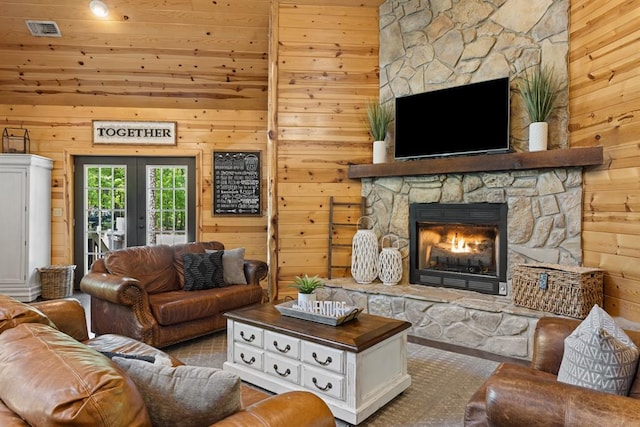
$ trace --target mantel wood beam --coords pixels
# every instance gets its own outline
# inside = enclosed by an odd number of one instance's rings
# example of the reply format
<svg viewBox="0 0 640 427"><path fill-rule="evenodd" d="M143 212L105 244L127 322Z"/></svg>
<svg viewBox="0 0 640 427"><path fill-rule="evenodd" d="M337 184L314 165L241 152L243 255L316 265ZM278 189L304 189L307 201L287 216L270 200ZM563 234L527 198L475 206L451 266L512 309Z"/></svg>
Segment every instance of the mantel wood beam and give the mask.
<svg viewBox="0 0 640 427"><path fill-rule="evenodd" d="M603 161L603 146L598 146L530 152L462 156L441 158L434 158L394 162L378 164L357 164L349 166L348 177L353 179L379 177L429 175L447 173L463 173L535 169L602 165Z"/></svg>

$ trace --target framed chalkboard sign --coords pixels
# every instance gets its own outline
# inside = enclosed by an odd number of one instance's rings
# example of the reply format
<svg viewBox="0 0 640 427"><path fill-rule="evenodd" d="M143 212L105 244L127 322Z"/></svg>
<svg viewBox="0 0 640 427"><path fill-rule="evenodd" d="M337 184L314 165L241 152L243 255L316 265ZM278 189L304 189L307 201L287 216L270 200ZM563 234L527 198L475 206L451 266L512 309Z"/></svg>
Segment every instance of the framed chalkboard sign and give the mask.
<svg viewBox="0 0 640 427"><path fill-rule="evenodd" d="M260 161L260 152L228 151L221 152L213 151L213 215L261 215L261 184Z"/></svg>

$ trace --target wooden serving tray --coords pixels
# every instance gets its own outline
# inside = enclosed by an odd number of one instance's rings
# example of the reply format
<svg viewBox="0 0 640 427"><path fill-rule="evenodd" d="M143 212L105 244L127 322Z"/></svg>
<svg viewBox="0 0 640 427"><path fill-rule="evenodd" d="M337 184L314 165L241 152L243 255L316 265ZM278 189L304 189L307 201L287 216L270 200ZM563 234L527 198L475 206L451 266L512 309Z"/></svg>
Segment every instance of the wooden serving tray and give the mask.
<svg viewBox="0 0 640 427"><path fill-rule="evenodd" d="M293 300L278 304L274 307L283 315L333 326L338 326L356 318L364 309L359 307L346 306L346 314L336 317L313 313L293 308L293 306L297 304L297 300Z"/></svg>

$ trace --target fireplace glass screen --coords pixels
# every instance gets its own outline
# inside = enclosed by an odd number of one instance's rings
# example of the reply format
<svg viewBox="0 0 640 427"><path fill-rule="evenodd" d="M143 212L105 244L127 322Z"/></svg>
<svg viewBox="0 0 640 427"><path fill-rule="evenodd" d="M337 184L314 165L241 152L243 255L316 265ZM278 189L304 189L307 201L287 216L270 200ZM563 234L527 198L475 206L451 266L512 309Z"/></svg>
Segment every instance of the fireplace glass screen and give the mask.
<svg viewBox="0 0 640 427"><path fill-rule="evenodd" d="M419 268L424 269L496 276L498 262L496 258L497 254L496 250L499 244L497 240L498 228L493 225L429 224L419 224L418 234L420 243L418 256Z"/></svg>
<svg viewBox="0 0 640 427"><path fill-rule="evenodd" d="M506 228L507 206L501 203L451 204L424 203L410 205L410 283L432 286L440 286L467 289L490 294L504 294L506 290L506 249L507 243Z"/></svg>

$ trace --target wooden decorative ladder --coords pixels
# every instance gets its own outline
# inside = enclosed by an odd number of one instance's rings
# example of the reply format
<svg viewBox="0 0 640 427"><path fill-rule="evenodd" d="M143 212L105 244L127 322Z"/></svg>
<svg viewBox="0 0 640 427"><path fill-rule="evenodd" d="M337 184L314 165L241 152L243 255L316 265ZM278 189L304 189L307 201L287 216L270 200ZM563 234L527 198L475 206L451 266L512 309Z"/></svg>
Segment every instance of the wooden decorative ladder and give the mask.
<svg viewBox="0 0 640 427"><path fill-rule="evenodd" d="M351 239L357 230L358 224L358 219L364 214L365 208L365 198L362 196L358 202L338 201L332 196L330 197L329 214L328 241L328 265L327 278L331 280L334 270L339 269L344 269L345 276L351 265L339 264L335 264L334 250L340 251L343 261L351 249ZM359 211L354 209L359 207Z"/></svg>

